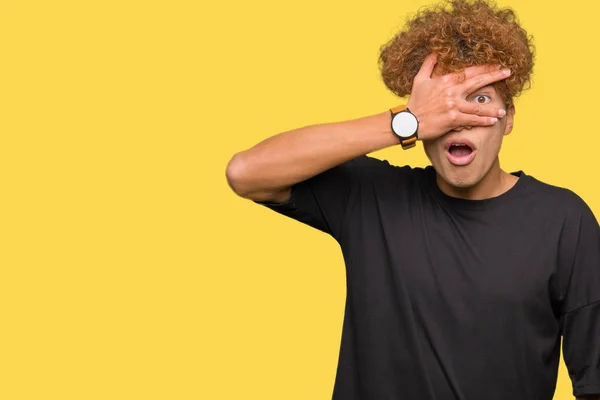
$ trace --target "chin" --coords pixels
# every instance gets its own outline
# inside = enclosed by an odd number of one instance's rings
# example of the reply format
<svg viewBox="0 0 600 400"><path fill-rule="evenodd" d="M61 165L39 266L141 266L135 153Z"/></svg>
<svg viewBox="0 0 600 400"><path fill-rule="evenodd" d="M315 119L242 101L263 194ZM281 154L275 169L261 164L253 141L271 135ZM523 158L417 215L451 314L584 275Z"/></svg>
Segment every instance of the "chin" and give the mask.
<svg viewBox="0 0 600 400"><path fill-rule="evenodd" d="M457 171L449 171L441 169L435 169L440 177L449 185L458 189L467 189L475 186L480 182L481 178L476 172L471 170L467 167L458 167L461 168Z"/></svg>
<svg viewBox="0 0 600 400"><path fill-rule="evenodd" d="M448 184L456 188L465 189L470 188L475 186L479 181L475 179L468 179L464 180L454 180L446 181Z"/></svg>

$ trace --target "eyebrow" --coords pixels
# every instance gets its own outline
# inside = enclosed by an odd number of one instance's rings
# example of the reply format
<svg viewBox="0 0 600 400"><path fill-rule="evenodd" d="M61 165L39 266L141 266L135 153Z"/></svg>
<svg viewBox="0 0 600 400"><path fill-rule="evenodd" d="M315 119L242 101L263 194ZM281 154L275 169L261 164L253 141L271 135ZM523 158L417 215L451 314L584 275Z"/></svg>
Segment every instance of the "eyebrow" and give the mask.
<svg viewBox="0 0 600 400"><path fill-rule="evenodd" d="M469 94L470 97L479 93L483 93L484 92L491 95L495 95L497 94L494 89L493 85L490 84L490 85L485 86L474 91Z"/></svg>
<svg viewBox="0 0 600 400"><path fill-rule="evenodd" d="M490 85L485 86L473 92L473 93L482 91L487 90L493 89L493 85L490 84Z"/></svg>

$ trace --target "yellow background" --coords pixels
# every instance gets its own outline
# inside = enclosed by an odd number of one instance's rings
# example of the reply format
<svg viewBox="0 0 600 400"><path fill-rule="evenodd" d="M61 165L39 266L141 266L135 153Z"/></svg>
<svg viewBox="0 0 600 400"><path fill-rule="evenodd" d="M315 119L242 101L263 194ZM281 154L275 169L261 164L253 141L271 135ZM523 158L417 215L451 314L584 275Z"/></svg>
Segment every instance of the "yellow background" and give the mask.
<svg viewBox="0 0 600 400"><path fill-rule="evenodd" d="M235 196L226 185L225 166L232 155L273 134L305 125L349 119L384 111L400 101L382 85L377 68L378 48L394 34L407 13L429 2L308 0L294 2L270 1L2 1L0 5L0 188L0 399L329 399L337 361L345 294L343 261L336 242L324 234ZM501 159L506 170L522 169L536 178L573 189L600 215L597 162L600 143L598 126L597 23L600 3L590 0L571 4L518 0L501 2L515 7L525 27L535 36L538 52L533 88L518 102L515 131L505 141ZM393 147L373 154L397 164L425 165L426 160L421 149L407 153ZM571 399L570 381L563 366L555 399Z"/></svg>

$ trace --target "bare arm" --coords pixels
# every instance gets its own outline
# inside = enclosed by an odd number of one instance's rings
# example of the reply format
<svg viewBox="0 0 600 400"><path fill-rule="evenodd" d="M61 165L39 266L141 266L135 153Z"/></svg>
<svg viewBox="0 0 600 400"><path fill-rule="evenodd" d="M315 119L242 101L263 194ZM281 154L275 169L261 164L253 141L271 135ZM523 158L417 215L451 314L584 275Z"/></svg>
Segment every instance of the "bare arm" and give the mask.
<svg viewBox="0 0 600 400"><path fill-rule="evenodd" d="M381 113L349 121L311 125L275 135L242 152L236 153L227 165L226 174L228 183L238 195L252 200L280 202L289 199L293 185L359 156L400 143L391 130L391 112L387 110ZM437 60L435 55L429 55L414 80L413 89L408 106L419 120L419 140L433 139L461 126L489 126L496 122L494 117L501 117L500 110L493 105L482 105L466 102L466 96L476 89L508 77L499 70L490 70L489 65L466 68L464 82L455 74L432 78L432 73Z"/></svg>
<svg viewBox="0 0 600 400"><path fill-rule="evenodd" d="M226 173L229 184L238 195L254 200L263 201L285 201L289 196L291 186L356 157L400 143L391 130L391 113L387 111L382 113L348 121L329 123L308 126L275 135L246 150L235 155L228 164Z"/></svg>

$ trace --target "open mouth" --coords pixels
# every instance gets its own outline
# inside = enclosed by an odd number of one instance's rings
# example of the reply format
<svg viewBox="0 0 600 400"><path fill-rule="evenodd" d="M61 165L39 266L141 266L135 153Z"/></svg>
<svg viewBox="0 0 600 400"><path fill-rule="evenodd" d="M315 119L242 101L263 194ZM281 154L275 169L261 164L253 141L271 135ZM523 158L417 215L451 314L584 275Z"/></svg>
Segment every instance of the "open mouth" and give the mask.
<svg viewBox="0 0 600 400"><path fill-rule="evenodd" d="M446 144L446 154L450 162L455 165L459 166L463 166L468 164L474 159L476 151L472 143L468 141L464 140L458 141L453 141Z"/></svg>

